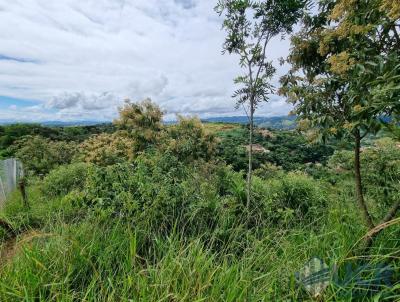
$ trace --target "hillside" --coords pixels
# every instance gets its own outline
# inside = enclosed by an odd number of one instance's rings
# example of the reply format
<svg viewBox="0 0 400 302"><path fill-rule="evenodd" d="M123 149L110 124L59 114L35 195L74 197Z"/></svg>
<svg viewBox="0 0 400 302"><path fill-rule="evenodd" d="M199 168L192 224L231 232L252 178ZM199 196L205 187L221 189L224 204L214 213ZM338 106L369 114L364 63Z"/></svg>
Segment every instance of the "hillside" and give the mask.
<svg viewBox="0 0 400 302"><path fill-rule="evenodd" d="M93 1L67 0L47 1L0 1L0 232L0 302L315 302L400 302L400 0L167 0L159 1L109 0ZM241 111L243 116L229 116Z"/></svg>
<svg viewBox="0 0 400 302"><path fill-rule="evenodd" d="M368 232L359 213L353 191L352 152L342 148L343 142L332 141L328 144L311 144L300 133L290 130L267 130L259 128L255 130L253 192L252 202L246 206L246 183L248 130L245 125L229 123L202 123L198 120L181 118L174 125L162 125L161 120L144 125L138 122L143 118L125 120L122 115L110 132L110 127L41 128L15 139L8 152L24 161L29 208L25 205L19 192L15 192L0 211L0 301L11 301L35 298L39 301L156 301L164 298L171 301L280 301L282 297L295 301L308 300L318 287L327 301L367 300L382 297L388 301L399 298L400 265L398 258L400 229L398 219L385 226L369 248L365 249L362 238ZM365 195L375 221L379 221L399 194L400 149L392 139L385 137L374 141L362 154ZM326 279L306 280L310 262L316 262L331 274ZM378 207L374 200L386 200ZM141 114L154 116L155 111Z"/></svg>
<svg viewBox="0 0 400 302"><path fill-rule="evenodd" d="M284 129L294 129L296 126L296 116L280 116L268 117L254 116L254 122L257 126L261 128ZM247 116L232 116L230 117L220 117L208 118L202 119L203 122L232 123L245 124L249 123Z"/></svg>

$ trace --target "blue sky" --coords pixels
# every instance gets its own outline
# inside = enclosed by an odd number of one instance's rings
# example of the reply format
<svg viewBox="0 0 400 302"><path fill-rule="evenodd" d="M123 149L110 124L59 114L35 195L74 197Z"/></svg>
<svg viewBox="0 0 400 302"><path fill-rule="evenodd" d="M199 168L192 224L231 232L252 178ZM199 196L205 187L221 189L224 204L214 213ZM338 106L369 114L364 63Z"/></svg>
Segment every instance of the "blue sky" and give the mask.
<svg viewBox="0 0 400 302"><path fill-rule="evenodd" d="M243 115L242 111L234 109L235 102L231 97L234 90L233 78L240 74L237 57L220 55L224 34L221 30L221 20L213 9L217 0L60 0L54 1L32 0L0 0L0 107L0 120L33 121L56 120L112 120L117 114L117 109L127 97L134 101L150 97L167 112L167 119L178 113L202 116ZM283 99L274 96L271 102L259 108L258 115L285 115L291 108ZM268 56L276 61L288 52L289 42L275 39L268 50ZM275 82L288 69L277 64L278 72Z"/></svg>
<svg viewBox="0 0 400 302"><path fill-rule="evenodd" d="M39 101L35 100L31 100L21 99L5 96L1 96L0 94L0 109L9 109L14 107L21 108L25 108L30 107L39 103Z"/></svg>

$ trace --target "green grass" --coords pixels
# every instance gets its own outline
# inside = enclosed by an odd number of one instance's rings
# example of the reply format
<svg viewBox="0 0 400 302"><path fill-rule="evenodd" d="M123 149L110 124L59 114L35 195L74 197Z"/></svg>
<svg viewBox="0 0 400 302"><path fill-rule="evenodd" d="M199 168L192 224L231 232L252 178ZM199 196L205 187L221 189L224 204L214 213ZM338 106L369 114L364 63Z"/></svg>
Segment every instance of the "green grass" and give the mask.
<svg viewBox="0 0 400 302"><path fill-rule="evenodd" d="M223 133L227 131L230 131L240 129L242 126L240 124L230 123L215 123L207 122L209 123L204 123L203 125L206 130L212 133L217 133L215 134Z"/></svg>
<svg viewBox="0 0 400 302"><path fill-rule="evenodd" d="M20 234L17 239L18 247L13 257L0 270L0 301L243 301L307 301L311 299L296 282L294 276L311 257L319 256L331 267L339 265L339 274L343 274L346 262L357 264L360 260L349 257L355 243L366 231L352 202L344 192L332 191L328 206L323 214L311 224L282 229L272 225L262 230L263 236L254 237L248 230L245 240L236 240L245 243L242 252L234 253L235 231L232 231L232 242L221 246L215 245L213 236L184 237L180 232L172 230L167 236L150 234L144 229L139 229L131 222L117 218L104 218L74 207L61 198L46 199L35 184L29 191L31 206L29 210L24 208L18 194L14 195L0 215L4 219L8 220ZM395 226L384 231L375 244L367 263L386 262L394 267L394 271L399 277L399 260L392 260L399 248L399 227ZM372 301L374 295L378 301L394 301L400 298L398 282L393 288L385 288L361 300L354 299L355 285L351 284L344 288L332 285L325 292L325 301ZM243 232L237 232L238 236L243 236Z"/></svg>

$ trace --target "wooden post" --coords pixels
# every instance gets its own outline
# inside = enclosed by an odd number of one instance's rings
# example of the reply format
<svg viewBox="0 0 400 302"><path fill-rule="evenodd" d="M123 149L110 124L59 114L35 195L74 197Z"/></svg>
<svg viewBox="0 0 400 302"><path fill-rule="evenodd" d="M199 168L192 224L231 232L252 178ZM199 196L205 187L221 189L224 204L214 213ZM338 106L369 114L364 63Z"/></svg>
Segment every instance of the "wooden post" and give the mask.
<svg viewBox="0 0 400 302"><path fill-rule="evenodd" d="M29 204L27 195L26 190L26 183L24 178L21 178L19 181L19 187L25 207L29 208L30 207Z"/></svg>

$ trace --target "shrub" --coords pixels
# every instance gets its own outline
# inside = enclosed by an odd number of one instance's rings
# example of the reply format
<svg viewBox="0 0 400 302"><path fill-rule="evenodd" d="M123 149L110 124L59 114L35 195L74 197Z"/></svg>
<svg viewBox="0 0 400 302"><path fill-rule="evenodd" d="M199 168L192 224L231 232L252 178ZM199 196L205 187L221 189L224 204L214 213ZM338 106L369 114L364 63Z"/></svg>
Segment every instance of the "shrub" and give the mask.
<svg viewBox="0 0 400 302"><path fill-rule="evenodd" d="M11 148L15 151L15 156L21 160L24 164L24 167L30 172L36 174L46 174L51 170L60 165L70 164L77 151L77 147L75 143L62 141L55 141L39 136L25 136L25 137L16 142Z"/></svg>
<svg viewBox="0 0 400 302"><path fill-rule="evenodd" d="M323 189L317 185L313 179L304 174L296 172L289 172L291 173L281 175L266 182L256 177L254 180L254 200L259 200L253 207L257 207L253 212L259 212L263 214L262 220L287 223L298 222L308 222L314 220L327 203L326 195Z"/></svg>
<svg viewBox="0 0 400 302"><path fill-rule="evenodd" d="M383 138L375 141L373 145L362 149L361 158L361 169L363 180L363 185L366 192L366 196L374 201L373 205L385 213L386 208L398 200L400 195L400 145L389 138ZM343 178L343 176L353 177L354 173L354 164L353 153L350 151L337 151L329 161L329 165Z"/></svg>
<svg viewBox="0 0 400 302"><path fill-rule="evenodd" d="M83 161L100 165L105 166L132 160L136 155L134 151L135 147L135 142L130 138L125 135L120 131L111 134L105 133L94 135L80 145L80 152L79 159L83 160Z"/></svg>
<svg viewBox="0 0 400 302"><path fill-rule="evenodd" d="M280 176L284 174L283 168L272 163L267 162L263 164L261 164L261 166L259 168L254 170L254 174L262 179L267 179L274 178Z"/></svg>
<svg viewBox="0 0 400 302"><path fill-rule="evenodd" d="M133 164L123 163L106 167L94 167L90 170L84 196L81 200L82 204L102 214L128 218L134 221L137 226L150 232L157 232L165 233L179 227L185 234L193 234L201 230L209 232L217 226L218 222L221 218L221 212L228 213L224 208L228 205L221 201L221 195L231 195L229 187L229 170L226 166L213 163L208 163L201 160L192 162L192 165L186 165L170 152L162 153L157 152L153 154L140 154Z"/></svg>
<svg viewBox="0 0 400 302"><path fill-rule="evenodd" d="M87 176L90 165L85 163L76 163L68 165L61 166L51 171L44 179L41 188L43 193L48 196L60 196L65 195L74 190L83 190L85 186Z"/></svg>
<svg viewBox="0 0 400 302"><path fill-rule="evenodd" d="M185 118L178 115L178 123L168 128L168 131L164 134L163 142L160 146L160 148L163 152L167 151L172 153L179 159L187 162L200 159L210 160L216 152L217 142L213 134L207 132L200 120L197 118Z"/></svg>
<svg viewBox="0 0 400 302"><path fill-rule="evenodd" d="M249 214L246 208L245 180L242 173L235 172L223 164L201 160L193 161L191 165L186 165L177 157L169 152L163 153L156 152L152 154L147 153L139 155L132 164L123 163L106 167L95 166L90 171L84 193L80 199L83 205L102 214L128 218L134 221L135 225L151 233L156 232L167 233L174 229L178 228L185 234L224 232L235 225L246 224L248 228L260 229L271 222L310 221L325 204L326 200L323 190L315 184L313 179L303 174L293 173L286 175L279 173L275 177L265 181L255 176L254 183L254 194Z"/></svg>
<svg viewBox="0 0 400 302"><path fill-rule="evenodd" d="M162 123L163 113L159 106L150 99L146 99L140 102L134 103L127 100L126 101L123 107L119 108L119 118L114 121L114 125L124 132L135 141L135 153L140 152L157 143L159 139L160 134L163 127Z"/></svg>

